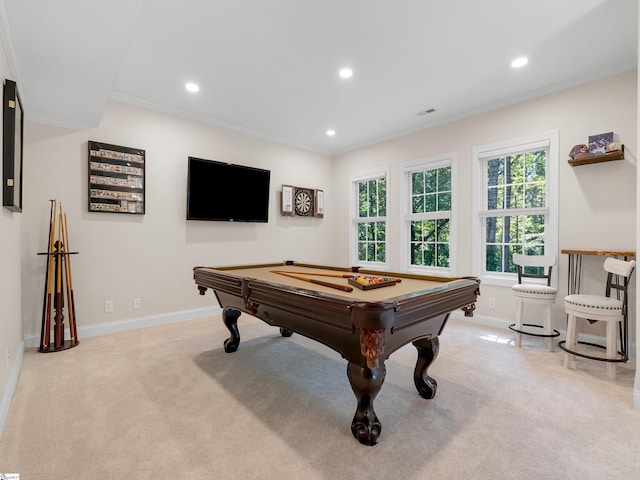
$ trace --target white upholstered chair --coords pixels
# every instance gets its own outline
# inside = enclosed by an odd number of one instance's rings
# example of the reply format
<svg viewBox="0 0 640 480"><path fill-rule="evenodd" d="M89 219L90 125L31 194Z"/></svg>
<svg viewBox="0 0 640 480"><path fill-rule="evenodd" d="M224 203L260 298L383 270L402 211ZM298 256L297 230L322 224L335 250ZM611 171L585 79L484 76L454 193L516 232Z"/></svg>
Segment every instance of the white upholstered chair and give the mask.
<svg viewBox="0 0 640 480"><path fill-rule="evenodd" d="M565 297L564 304L568 317L566 341L558 343L565 352L564 366L570 369L573 365L574 356L607 362L607 374L610 379L615 379L616 373L616 362L626 362L628 358L627 348L628 344L627 289L629 281L635 267L635 261L628 261L612 258L607 258L604 263L604 269L607 273L607 281L605 291L605 296L582 294L573 294ZM579 341L578 333L577 317L593 322L598 321L606 321L606 357L597 357L576 351L579 343L602 348L603 347L592 343ZM617 331L620 339L620 350L618 350ZM611 297L612 290L616 290L616 298Z"/></svg>
<svg viewBox="0 0 640 480"><path fill-rule="evenodd" d="M513 262L517 268L518 278L518 283L511 287L516 300L516 321L508 327L516 333L516 345L520 348L523 334L548 338L549 351L553 351L553 338L559 336L559 332L551 327L551 307L555 301L557 289L551 286L551 271L556 262L556 255L526 255L513 253ZM543 314L542 325L538 324L524 323L524 307L526 303L543 305ZM542 329L543 333L537 333L536 329ZM533 279L539 279L536 283Z"/></svg>

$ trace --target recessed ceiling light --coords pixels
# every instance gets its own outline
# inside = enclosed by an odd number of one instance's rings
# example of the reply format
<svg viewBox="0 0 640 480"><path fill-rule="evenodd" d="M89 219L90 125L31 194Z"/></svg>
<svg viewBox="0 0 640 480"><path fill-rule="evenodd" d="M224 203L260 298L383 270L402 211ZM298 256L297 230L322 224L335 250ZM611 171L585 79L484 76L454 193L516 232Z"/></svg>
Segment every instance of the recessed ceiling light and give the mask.
<svg viewBox="0 0 640 480"><path fill-rule="evenodd" d="M330 129L326 131L326 135L329 136L335 136L336 132L334 131L336 130Z"/></svg>
<svg viewBox="0 0 640 480"><path fill-rule="evenodd" d="M186 83L185 87L187 91L194 93L199 91L199 87L197 84L190 82L188 83Z"/></svg>
<svg viewBox="0 0 640 480"><path fill-rule="evenodd" d="M348 67L343 67L339 72L339 76L342 78L349 78L353 75L353 71L352 69Z"/></svg>
<svg viewBox="0 0 640 480"><path fill-rule="evenodd" d="M514 59L511 64L512 67L515 68L519 68L525 66L528 62L528 58L524 57L521 57Z"/></svg>

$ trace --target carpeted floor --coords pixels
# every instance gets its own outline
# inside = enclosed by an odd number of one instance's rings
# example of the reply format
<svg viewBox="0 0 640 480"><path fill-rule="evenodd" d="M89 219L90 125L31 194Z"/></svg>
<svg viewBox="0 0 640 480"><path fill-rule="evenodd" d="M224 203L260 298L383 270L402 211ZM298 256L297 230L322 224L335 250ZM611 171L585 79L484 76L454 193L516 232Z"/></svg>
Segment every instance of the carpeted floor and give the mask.
<svg viewBox="0 0 640 480"><path fill-rule="evenodd" d="M620 365L616 382L607 381L604 364L579 359L571 372L562 366L562 351L548 352L540 339L525 337L522 348L514 348L512 331L482 327L460 320L451 320L442 335L440 353L429 373L438 380L437 396L429 401L418 396L413 384L414 348L410 345L394 353L387 362L387 377L374 405L383 429L379 444L373 447L361 446L351 435L350 426L356 403L346 376L346 362L330 349L297 335L283 339L276 329L243 314L239 323L242 340L238 352L225 354L221 344L229 334L219 318L210 318L81 340L79 347L63 352L42 355L35 350L26 351L23 367L0 444L0 472L20 473L22 480L53 479L350 479L571 479L640 478L640 412L632 410L633 365Z"/></svg>

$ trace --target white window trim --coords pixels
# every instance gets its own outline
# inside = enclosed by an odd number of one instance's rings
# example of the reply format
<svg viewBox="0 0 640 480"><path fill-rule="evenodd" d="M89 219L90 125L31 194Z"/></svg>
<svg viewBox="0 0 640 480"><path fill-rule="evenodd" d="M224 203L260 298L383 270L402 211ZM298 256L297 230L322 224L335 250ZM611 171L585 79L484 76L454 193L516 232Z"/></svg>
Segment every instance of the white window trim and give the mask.
<svg viewBox="0 0 640 480"><path fill-rule="evenodd" d="M482 213L486 213L485 196L486 180L483 168L483 159L490 157L495 157L518 150L528 149L532 150L548 146L549 150L546 179L547 183L547 196L548 206L542 210L544 214L548 211L545 227L545 253L549 255L558 255L558 237L559 233L558 214L559 136L558 130L554 130L525 137L474 147L472 156L473 189L472 232L472 267L473 275L479 277L483 284L503 286L510 286L517 281L517 275L509 273L488 273L484 272L486 249L483 248L485 244ZM553 269L552 284L557 287L558 270L557 266ZM517 215L519 210L510 210L510 213Z"/></svg>
<svg viewBox="0 0 640 480"><path fill-rule="evenodd" d="M390 189L389 168L386 167L349 176L349 190L350 200L349 204L350 226L349 230L350 256L350 265L376 269L388 269L390 253L390 234L389 230L390 194ZM356 212L358 212L358 197L354 187L357 182L379 178L386 177L386 203L387 213L386 217L367 217L368 222L384 221L385 225L386 237L385 262L364 262L358 260L358 248L357 235L358 233Z"/></svg>
<svg viewBox="0 0 640 480"><path fill-rule="evenodd" d="M457 158L455 151L405 163L402 167L403 180L401 193L402 205L401 249L402 267L406 271L424 274L455 276L457 272ZM411 211L411 173L422 170L438 168L447 166L451 166L451 203L449 249L449 268L416 266L411 264L411 256L409 226ZM423 218L436 217L434 213L425 213ZM436 216L441 219L441 214Z"/></svg>

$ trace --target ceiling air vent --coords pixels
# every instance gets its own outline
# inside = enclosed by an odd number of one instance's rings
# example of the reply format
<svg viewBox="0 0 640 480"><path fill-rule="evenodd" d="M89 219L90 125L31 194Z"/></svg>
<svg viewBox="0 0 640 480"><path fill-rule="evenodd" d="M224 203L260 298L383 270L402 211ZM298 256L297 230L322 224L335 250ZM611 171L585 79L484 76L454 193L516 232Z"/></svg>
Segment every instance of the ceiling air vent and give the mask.
<svg viewBox="0 0 640 480"><path fill-rule="evenodd" d="M436 109L432 107L425 110L421 111L417 113L418 116L422 116L435 112L436 110Z"/></svg>

